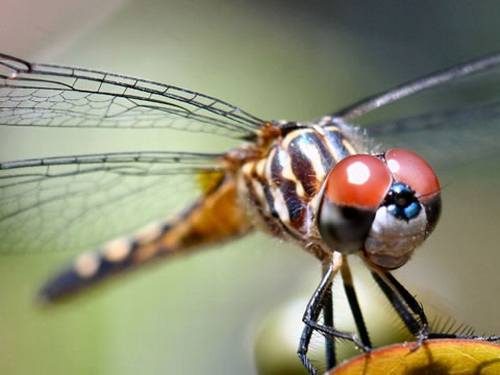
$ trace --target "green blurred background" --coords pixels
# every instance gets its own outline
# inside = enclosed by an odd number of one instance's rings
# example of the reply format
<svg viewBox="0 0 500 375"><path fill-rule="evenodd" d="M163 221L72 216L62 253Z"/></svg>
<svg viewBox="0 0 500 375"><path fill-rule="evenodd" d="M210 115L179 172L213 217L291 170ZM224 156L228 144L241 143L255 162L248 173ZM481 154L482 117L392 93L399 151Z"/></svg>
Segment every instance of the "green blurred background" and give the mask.
<svg viewBox="0 0 500 375"><path fill-rule="evenodd" d="M342 1L135 1L91 0L86 2L6 0L1 1L0 50L36 61L75 65L137 76L190 88L235 103L262 118L306 120L320 116L364 96L441 67L499 49L500 45L500 5L497 1L384 2ZM317 261L300 249L256 234L237 242L153 268L117 282L72 303L53 309L37 310L32 299L39 282L72 254L50 254L1 257L0 264L0 374L189 374L199 372L211 374L256 374L253 355L254 336L259 322L269 311L300 294L310 292L319 278ZM458 320L473 325L479 332L500 333L498 291L500 287L498 234L499 190L498 161L470 163L452 171L454 183L444 191L445 211L436 232L408 265L396 273L411 290L416 290L424 303L439 304ZM162 138L151 132L128 133L117 139L114 132L26 129L0 129L0 160L73 153L145 149L168 149L181 141Z"/></svg>

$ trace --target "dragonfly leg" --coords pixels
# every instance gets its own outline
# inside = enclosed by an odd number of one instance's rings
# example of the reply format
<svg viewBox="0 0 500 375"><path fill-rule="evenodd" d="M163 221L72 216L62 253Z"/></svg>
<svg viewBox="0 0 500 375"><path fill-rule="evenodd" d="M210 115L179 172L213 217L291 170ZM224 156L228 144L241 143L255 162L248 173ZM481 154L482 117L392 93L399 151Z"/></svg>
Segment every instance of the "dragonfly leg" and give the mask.
<svg viewBox="0 0 500 375"><path fill-rule="evenodd" d="M388 272L378 271L372 271L372 276L398 314L409 331L418 339L418 343L421 344L428 336L428 320L422 307L410 293Z"/></svg>
<svg viewBox="0 0 500 375"><path fill-rule="evenodd" d="M493 342L499 342L500 340L500 335L489 336L473 335L464 335L449 333L429 333L428 338L445 339L470 339L482 341Z"/></svg>
<svg viewBox="0 0 500 375"><path fill-rule="evenodd" d="M383 272L383 278L376 272L372 272L374 279L387 297L409 330L417 339L417 343L416 350L427 339L473 339L483 341L493 342L500 341L500 336L484 336L467 334L447 333L441 333L429 332L429 324L423 308L409 292L389 272ZM412 312L418 317L419 321L410 313Z"/></svg>
<svg viewBox="0 0 500 375"><path fill-rule="evenodd" d="M313 329L309 326L305 325L300 338L299 347L297 353L302 363L310 375L316 375L318 372L314 366L309 359L307 355L311 338L313 333Z"/></svg>
<svg viewBox="0 0 500 375"><path fill-rule="evenodd" d="M343 281L344 288L349 305L354 318L355 323L363 346L363 348L371 348L372 346L371 342L365 322L361 311L356 292L354 286L352 277L349 265L347 261L347 257L344 257L343 262L341 268L341 273Z"/></svg>
<svg viewBox="0 0 500 375"><path fill-rule="evenodd" d="M332 290L333 283L331 283L327 292L324 298L323 309L323 322L325 326L334 327L333 311L333 307ZM325 337L326 357L326 366L328 369L333 368L336 364L335 340L331 337ZM331 260L323 263L323 274L326 273L331 262Z"/></svg>
<svg viewBox="0 0 500 375"><path fill-rule="evenodd" d="M410 292L391 274L389 272L385 272L387 278L390 282L395 287L397 291L402 297L404 301L407 305L418 317L420 321L421 325L420 329L416 334L418 346L417 347L421 345L429 336L429 323L422 304L420 304Z"/></svg>
<svg viewBox="0 0 500 375"><path fill-rule="evenodd" d="M310 374L317 374L317 370L312 364L307 356L308 351L311 338L314 331L318 331L324 336L333 341L334 338L342 338L353 342L364 350L369 352L370 348L366 348L355 334L339 331L331 327L317 323L320 314L325 305L325 299L328 300L327 296L332 294L328 292L331 290L333 278L335 272L341 264L336 265L331 261L324 272L320 283L309 301L302 319L305 324L301 337L297 353L302 363ZM327 364L335 366L335 361Z"/></svg>
<svg viewBox="0 0 500 375"><path fill-rule="evenodd" d="M302 332L297 353L299 357L309 374L313 375L317 374L317 370L310 361L307 355L311 338L314 331L314 327L307 323L318 320L323 305L325 296L326 296L329 289L331 289L334 273L334 267L333 262L329 262L328 266L324 268L323 275L319 285L317 287L308 303L302 320L305 324L304 328Z"/></svg>
<svg viewBox="0 0 500 375"><path fill-rule="evenodd" d="M320 333L326 337L338 338L346 340L353 342L356 346L365 352L370 352L372 347L365 346L361 340L360 340L356 334L350 332L346 332L340 331L330 327L320 324L315 321L311 320L305 320L304 323L308 326L312 328Z"/></svg>

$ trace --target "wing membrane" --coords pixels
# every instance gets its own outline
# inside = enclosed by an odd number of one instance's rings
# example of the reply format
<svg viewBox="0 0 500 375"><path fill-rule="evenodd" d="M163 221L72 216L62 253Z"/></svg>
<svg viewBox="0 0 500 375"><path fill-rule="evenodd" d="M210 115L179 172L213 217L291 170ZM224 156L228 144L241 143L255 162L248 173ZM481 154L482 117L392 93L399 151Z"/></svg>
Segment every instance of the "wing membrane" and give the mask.
<svg viewBox="0 0 500 375"><path fill-rule="evenodd" d="M439 169L453 166L477 159L498 154L500 150L500 100L457 110L447 111L412 116L374 124L367 127L368 134L380 141L387 147L405 147L413 150L424 156L434 166Z"/></svg>
<svg viewBox="0 0 500 375"><path fill-rule="evenodd" d="M500 53L494 53L465 63L456 65L407 82L385 91L371 96L340 110L334 113L332 116L347 121L356 119L377 109L398 101L402 99L430 89L436 88L445 84L480 73L500 67Z"/></svg>
<svg viewBox="0 0 500 375"><path fill-rule="evenodd" d="M125 235L155 220L167 219L178 210L189 204L200 192L199 179L202 175L222 172L219 154L207 154L160 152L136 152L128 153L99 154L49 158L0 163L0 253L40 252L49 251L79 251L98 245L119 235Z"/></svg>
<svg viewBox="0 0 500 375"><path fill-rule="evenodd" d="M235 138L253 138L263 121L233 105L218 99L186 89L136 78L93 70L62 66L30 63L15 57L0 54L0 126L82 127L115 128L167 128L188 131L203 132Z"/></svg>
<svg viewBox="0 0 500 375"><path fill-rule="evenodd" d="M332 118L342 121L354 121L367 127L367 133L387 147L406 147L417 151L438 168L453 166L471 160L498 153L500 149L498 142L500 135L500 52L454 66L406 83L358 102L335 113Z"/></svg>

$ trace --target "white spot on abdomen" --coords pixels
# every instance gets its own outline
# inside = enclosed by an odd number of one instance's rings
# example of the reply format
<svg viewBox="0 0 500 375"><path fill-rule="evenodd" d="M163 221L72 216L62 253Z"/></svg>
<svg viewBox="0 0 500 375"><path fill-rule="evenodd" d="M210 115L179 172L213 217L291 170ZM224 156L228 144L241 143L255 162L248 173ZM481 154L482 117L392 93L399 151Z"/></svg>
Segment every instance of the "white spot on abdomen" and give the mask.
<svg viewBox="0 0 500 375"><path fill-rule="evenodd" d="M84 253L79 256L76 260L74 266L75 271L80 277L85 278L89 278L93 276L97 272L99 265L99 258L97 254L89 252L90 253Z"/></svg>
<svg viewBox="0 0 500 375"><path fill-rule="evenodd" d="M118 262L123 260L129 255L130 249L130 241L125 238L119 238L109 242L105 247L103 256L109 261L112 262Z"/></svg>

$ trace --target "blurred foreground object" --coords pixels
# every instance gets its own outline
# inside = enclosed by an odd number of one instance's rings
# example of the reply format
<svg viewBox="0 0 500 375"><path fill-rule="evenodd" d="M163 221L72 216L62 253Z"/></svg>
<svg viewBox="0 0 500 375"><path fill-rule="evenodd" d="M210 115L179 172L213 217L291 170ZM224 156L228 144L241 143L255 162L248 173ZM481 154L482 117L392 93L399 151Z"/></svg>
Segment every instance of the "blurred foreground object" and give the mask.
<svg viewBox="0 0 500 375"><path fill-rule="evenodd" d="M414 351L415 343L398 344L376 350L369 354L363 354L341 365L327 374L332 375L354 375L358 374L368 375L389 374L393 375L412 374L450 374L473 375L500 374L500 345L476 340L469 340L451 339L449 340L428 340L418 349Z"/></svg>

